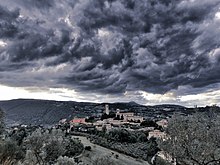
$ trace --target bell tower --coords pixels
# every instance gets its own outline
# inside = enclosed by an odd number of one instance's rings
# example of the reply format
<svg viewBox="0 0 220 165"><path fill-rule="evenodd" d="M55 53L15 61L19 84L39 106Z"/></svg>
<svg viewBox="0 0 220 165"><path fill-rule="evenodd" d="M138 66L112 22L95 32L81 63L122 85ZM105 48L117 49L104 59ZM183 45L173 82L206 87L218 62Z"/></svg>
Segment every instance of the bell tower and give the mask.
<svg viewBox="0 0 220 165"><path fill-rule="evenodd" d="M109 114L109 105L107 103L105 106L105 112L108 116Z"/></svg>

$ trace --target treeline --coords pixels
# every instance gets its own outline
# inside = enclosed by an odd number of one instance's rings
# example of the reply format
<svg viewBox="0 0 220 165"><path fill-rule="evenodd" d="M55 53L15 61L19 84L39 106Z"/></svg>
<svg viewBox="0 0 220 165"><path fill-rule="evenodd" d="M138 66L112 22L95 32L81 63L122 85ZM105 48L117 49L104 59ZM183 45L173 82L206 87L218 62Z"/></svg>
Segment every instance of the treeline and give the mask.
<svg viewBox="0 0 220 165"><path fill-rule="evenodd" d="M110 149L112 149L121 153L137 158L149 161L149 163L152 158L159 150L157 143L155 138L148 139L148 133L147 133L140 131L129 131L125 129L115 129L111 130L108 132L103 129L102 131L97 134L90 137L90 140L94 143Z"/></svg>
<svg viewBox="0 0 220 165"><path fill-rule="evenodd" d="M129 131L125 129L115 129L111 130L104 135L105 138L110 141L124 143L132 143L143 142L147 142L148 140L148 133L139 131L138 133L138 131L132 132L134 131Z"/></svg>

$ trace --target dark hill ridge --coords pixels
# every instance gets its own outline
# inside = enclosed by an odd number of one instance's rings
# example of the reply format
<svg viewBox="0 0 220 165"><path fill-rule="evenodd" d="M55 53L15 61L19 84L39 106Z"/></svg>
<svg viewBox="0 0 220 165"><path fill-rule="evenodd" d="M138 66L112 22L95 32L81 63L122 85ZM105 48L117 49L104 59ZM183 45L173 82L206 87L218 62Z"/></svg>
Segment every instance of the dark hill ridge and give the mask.
<svg viewBox="0 0 220 165"><path fill-rule="evenodd" d="M49 125L57 123L59 120L64 118L71 119L76 116L79 117L84 117L94 115L100 115L103 111L106 103L89 103L87 102L61 101L41 100L25 99L16 99L18 100L0 101L0 107L4 110L6 117L6 121L7 125L26 124L30 124L37 125L41 124L45 125L47 124ZM129 102L127 103L108 103L111 110L115 111L117 109L133 111L137 114L146 117L154 118L158 116L162 118L172 115L173 111L177 111L183 113L186 108L181 106L175 105L168 105L150 106L146 106L140 105L134 102ZM170 111L163 111L163 108L170 108Z"/></svg>

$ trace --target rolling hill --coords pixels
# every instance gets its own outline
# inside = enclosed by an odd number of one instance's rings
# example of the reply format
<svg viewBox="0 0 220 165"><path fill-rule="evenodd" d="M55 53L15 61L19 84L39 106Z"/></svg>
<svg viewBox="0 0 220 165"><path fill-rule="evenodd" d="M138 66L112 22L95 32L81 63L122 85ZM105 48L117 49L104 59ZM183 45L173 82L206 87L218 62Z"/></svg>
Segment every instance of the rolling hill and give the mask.
<svg viewBox="0 0 220 165"><path fill-rule="evenodd" d="M40 125L49 125L57 123L59 120L64 118L71 119L75 117L84 117L94 115L101 115L104 109L105 103L91 103L83 102L65 101L67 102L61 101L42 100L24 99L15 99L17 100L0 101L0 105L1 109L5 112L5 120L7 125L27 124ZM165 117L173 114L174 110L179 112L184 113L186 108L181 106L175 105L168 105L146 106L140 105L134 102L129 102L127 103L109 103L110 110L114 111L118 108L122 110L126 110L133 111L137 114L142 116L151 118L160 117Z"/></svg>

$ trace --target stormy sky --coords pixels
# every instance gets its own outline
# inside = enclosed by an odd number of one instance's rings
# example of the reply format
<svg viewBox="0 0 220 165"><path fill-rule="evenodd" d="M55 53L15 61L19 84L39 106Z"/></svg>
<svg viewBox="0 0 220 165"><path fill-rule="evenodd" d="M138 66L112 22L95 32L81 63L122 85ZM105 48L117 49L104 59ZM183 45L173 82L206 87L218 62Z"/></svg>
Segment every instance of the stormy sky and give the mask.
<svg viewBox="0 0 220 165"><path fill-rule="evenodd" d="M0 100L19 98L32 98L102 102L135 101L141 104L156 104L173 103L187 106L219 104L220 100L220 0L0 0Z"/></svg>

